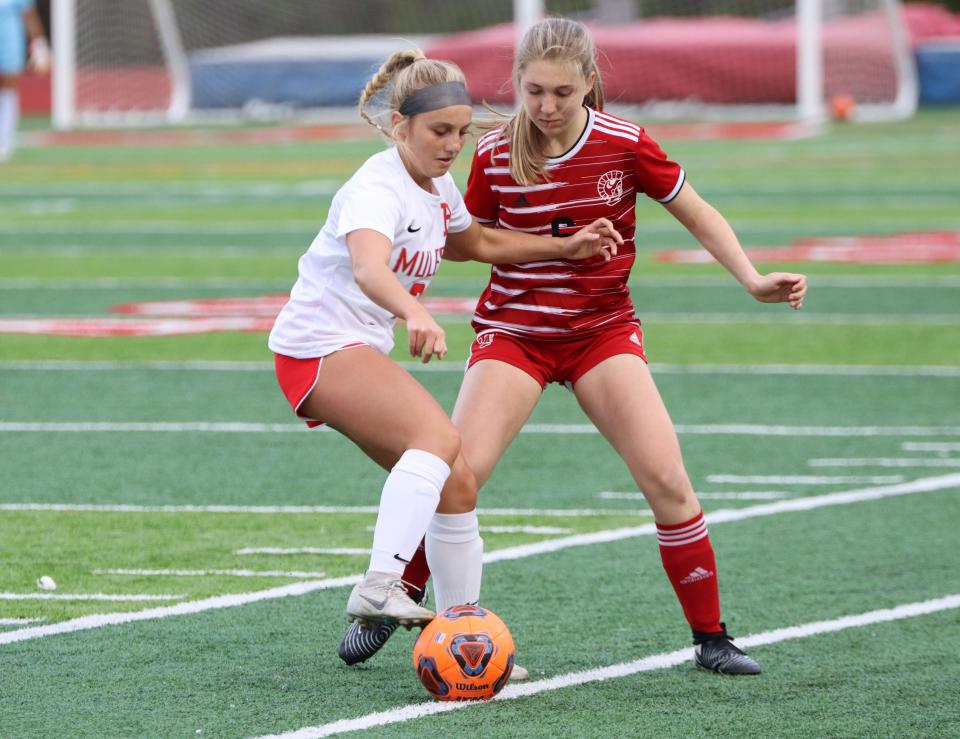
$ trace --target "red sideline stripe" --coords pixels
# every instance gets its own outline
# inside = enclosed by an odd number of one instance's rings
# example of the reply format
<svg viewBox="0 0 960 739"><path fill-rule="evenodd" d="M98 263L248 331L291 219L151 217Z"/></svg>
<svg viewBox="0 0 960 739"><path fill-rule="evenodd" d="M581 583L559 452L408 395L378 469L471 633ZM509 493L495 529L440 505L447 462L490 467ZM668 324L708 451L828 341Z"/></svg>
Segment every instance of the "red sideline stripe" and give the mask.
<svg viewBox="0 0 960 739"><path fill-rule="evenodd" d="M930 232L932 233L898 234L883 236L821 238L799 240L790 246L746 249L747 255L753 260L763 262L819 262L842 263L937 263L960 262L960 232ZM655 253L655 259L660 262L675 263L711 263L714 257L702 250L663 250Z"/></svg>
<svg viewBox="0 0 960 739"><path fill-rule="evenodd" d="M118 304L111 307L111 312L129 315L179 317L265 317L274 318L287 301L287 295L268 296L245 298L227 298L179 301L161 301ZM454 298L438 297L422 299L422 303L431 313L473 314L476 300L471 298Z"/></svg>
<svg viewBox="0 0 960 739"><path fill-rule="evenodd" d="M0 319L0 333L13 334L48 335L84 337L130 336L165 336L206 333L223 331L266 332L272 328L273 319L253 318L203 318L144 320L129 320L117 318L46 318L42 319Z"/></svg>

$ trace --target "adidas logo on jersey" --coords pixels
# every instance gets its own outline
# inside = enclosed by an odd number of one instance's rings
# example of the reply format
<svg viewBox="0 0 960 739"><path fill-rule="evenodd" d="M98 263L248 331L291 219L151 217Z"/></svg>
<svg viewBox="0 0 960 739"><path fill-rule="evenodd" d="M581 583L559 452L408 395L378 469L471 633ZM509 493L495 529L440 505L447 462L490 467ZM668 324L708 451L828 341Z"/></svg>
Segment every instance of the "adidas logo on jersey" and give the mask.
<svg viewBox="0 0 960 739"><path fill-rule="evenodd" d="M513 207L521 207L530 206L529 202L523 193L520 193L513 203Z"/></svg>
<svg viewBox="0 0 960 739"><path fill-rule="evenodd" d="M714 573L701 567L697 567L684 578L680 580L680 584L691 584L691 583L707 579L713 577Z"/></svg>

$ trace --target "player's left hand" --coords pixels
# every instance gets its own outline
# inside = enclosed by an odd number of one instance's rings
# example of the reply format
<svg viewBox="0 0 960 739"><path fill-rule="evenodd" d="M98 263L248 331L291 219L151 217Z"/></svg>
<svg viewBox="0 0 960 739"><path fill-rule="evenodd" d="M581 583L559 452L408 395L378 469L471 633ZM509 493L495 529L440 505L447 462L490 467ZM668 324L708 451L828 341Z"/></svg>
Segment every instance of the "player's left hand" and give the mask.
<svg viewBox="0 0 960 739"><path fill-rule="evenodd" d="M762 275L752 284L747 288L752 296L760 302L768 303L787 302L793 309L798 310L802 307L803 301L807 291L807 275L781 272L774 272L766 275Z"/></svg>
<svg viewBox="0 0 960 739"><path fill-rule="evenodd" d="M581 229L572 235L563 239L563 257L572 260L581 260L601 256L608 262L617 254L618 247L623 244L623 238L608 219L602 218Z"/></svg>

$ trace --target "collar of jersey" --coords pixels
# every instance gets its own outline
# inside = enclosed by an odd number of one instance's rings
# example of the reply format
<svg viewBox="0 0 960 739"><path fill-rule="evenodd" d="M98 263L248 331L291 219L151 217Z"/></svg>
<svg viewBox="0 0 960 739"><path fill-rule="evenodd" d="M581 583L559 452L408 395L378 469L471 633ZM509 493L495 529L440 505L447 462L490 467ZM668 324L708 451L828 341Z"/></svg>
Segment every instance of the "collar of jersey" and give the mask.
<svg viewBox="0 0 960 739"><path fill-rule="evenodd" d="M575 143L564 153L556 157L547 157L545 160L547 165L552 167L562 163L573 157L580 151L587 140L594 125L595 113L591 108L585 106L588 113L588 119L580 135Z"/></svg>

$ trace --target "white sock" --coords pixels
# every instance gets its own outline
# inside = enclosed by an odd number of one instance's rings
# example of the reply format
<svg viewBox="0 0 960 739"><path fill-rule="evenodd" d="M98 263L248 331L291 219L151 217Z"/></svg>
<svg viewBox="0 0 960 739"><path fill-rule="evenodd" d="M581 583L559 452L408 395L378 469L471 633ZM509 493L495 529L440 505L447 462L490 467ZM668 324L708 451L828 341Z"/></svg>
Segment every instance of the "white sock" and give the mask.
<svg viewBox="0 0 960 739"><path fill-rule="evenodd" d="M19 116L19 102L17 90L8 88L0 90L0 161L9 158L13 151L16 132Z"/></svg>
<svg viewBox="0 0 960 739"><path fill-rule="evenodd" d="M401 574L422 540L440 499L440 492L450 472L450 468L442 459L426 451L410 449L403 454L391 471L383 487L373 541L373 549L370 562L370 570Z"/></svg>
<svg viewBox="0 0 960 739"><path fill-rule="evenodd" d="M435 599L435 608L438 613L451 606L479 602L482 571L483 541L480 535L477 515L475 510L460 514L446 514L436 513L430 523L426 536L426 555L433 579Z"/></svg>

